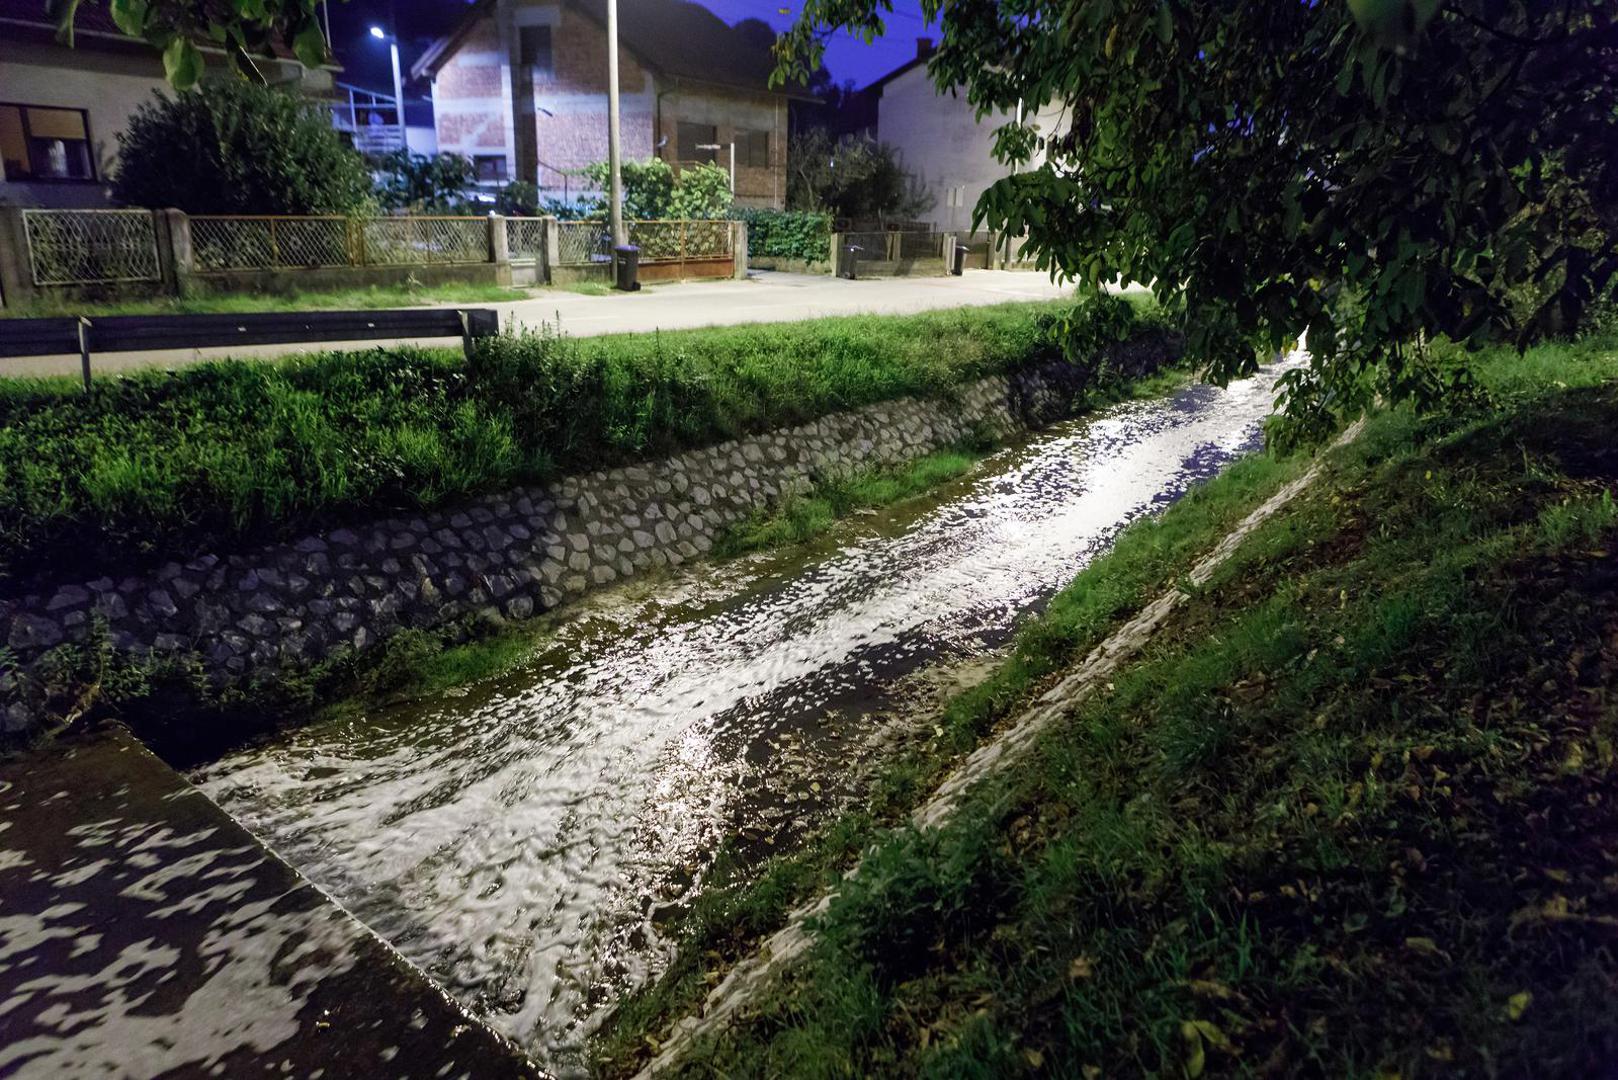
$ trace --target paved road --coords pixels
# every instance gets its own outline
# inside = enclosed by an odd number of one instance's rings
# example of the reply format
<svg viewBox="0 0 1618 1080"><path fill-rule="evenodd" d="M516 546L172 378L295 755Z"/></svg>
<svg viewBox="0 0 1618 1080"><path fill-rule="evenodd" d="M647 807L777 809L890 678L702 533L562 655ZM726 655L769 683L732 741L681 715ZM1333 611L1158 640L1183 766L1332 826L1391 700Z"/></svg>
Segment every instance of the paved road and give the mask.
<svg viewBox="0 0 1618 1080"><path fill-rule="evenodd" d="M543 290L534 299L495 305L503 320L536 327L542 323L559 324L566 333L577 336L760 322L787 321L859 313L900 314L937 309L1056 298L1071 293L1036 272L969 270L963 277L904 278L851 281L826 276L757 271L746 281L692 282L650 287L636 294L585 295L564 290ZM105 354L94 357L95 371L106 372L148 367L170 367L221 356L275 356L330 347L371 347L354 342L340 345L291 345ZM0 363L0 372L12 375L77 374L79 360L76 356L30 358Z"/></svg>

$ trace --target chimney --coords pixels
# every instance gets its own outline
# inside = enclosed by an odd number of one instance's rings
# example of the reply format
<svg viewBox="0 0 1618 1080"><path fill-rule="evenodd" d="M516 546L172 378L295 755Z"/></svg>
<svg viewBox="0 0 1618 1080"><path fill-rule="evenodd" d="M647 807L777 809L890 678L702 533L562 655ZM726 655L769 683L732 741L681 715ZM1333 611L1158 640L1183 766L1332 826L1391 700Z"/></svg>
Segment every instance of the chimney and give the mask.
<svg viewBox="0 0 1618 1080"><path fill-rule="evenodd" d="M930 57L933 53L935 49L934 40L930 37L916 37L916 60L924 60Z"/></svg>

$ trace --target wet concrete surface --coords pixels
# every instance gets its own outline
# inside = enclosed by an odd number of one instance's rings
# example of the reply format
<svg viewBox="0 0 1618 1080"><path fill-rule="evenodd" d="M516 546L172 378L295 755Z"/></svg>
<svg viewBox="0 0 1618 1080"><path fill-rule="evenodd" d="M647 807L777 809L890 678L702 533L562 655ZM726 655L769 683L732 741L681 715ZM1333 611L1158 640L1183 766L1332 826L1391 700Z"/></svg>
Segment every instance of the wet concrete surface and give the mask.
<svg viewBox="0 0 1618 1080"><path fill-rule="evenodd" d="M0 762L0 1076L33 1079L278 1076L349 1078L524 1078L544 1075L504 1039L469 1018L458 1004L268 851L204 796L121 729L108 728Z"/></svg>
<svg viewBox="0 0 1618 1080"><path fill-rule="evenodd" d="M935 705L938 685L976 670L1130 521L1161 508L1259 443L1277 369L1223 389L1191 387L1164 401L1131 403L1051 430L994 456L973 474L921 502L859 519L811 548L681 571L660 581L595 598L563 616L529 665L512 677L429 703L321 723L230 754L192 774L206 792L462 1001L561 1075L586 1073L587 1039L623 993L655 976L670 955L663 927L692 895L722 843L778 851L853 797L890 738L917 725L917 700Z"/></svg>

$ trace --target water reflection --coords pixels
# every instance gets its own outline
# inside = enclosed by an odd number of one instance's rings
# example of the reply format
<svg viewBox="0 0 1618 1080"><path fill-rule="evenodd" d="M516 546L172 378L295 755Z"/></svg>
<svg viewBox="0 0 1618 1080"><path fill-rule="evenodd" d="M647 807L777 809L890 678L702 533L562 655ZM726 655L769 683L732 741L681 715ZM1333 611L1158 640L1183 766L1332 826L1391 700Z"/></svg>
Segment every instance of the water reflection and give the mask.
<svg viewBox="0 0 1618 1080"><path fill-rule="evenodd" d="M874 519L830 551L689 570L638 600L623 595L586 605L559 626L553 645L514 681L445 702L309 728L199 770L206 791L451 990L554 1067L567 1069L605 1004L656 969L664 957L656 917L683 892L720 840L738 827L767 843L801 826L841 788L878 711L891 707L897 678L921 667L970 658L1003 643L1020 617L1064 584L1126 523L1161 506L1257 444L1275 370L1222 389L1196 386L1162 402L1124 404L1092 420L1060 426L994 460L991 467L924 510Z"/></svg>

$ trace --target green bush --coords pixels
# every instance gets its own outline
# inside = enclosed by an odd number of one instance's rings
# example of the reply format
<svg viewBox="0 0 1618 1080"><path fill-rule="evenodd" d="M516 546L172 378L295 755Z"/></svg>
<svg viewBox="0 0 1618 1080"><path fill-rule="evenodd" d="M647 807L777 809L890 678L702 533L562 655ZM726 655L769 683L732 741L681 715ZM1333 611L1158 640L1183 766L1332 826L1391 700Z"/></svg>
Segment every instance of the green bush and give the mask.
<svg viewBox="0 0 1618 1080"><path fill-rule="evenodd" d="M330 353L278 361L217 362L98 381L88 395L66 380L0 380L0 577L84 570L90 553L184 555L240 540L283 536L344 516L427 507L458 496L708 444L899 396L945 393L958 383L1054 356L1048 305L1021 304L899 317L858 317L656 334L574 339L543 333L481 340L469 364L457 352L409 349Z"/></svg>
<svg viewBox="0 0 1618 1080"><path fill-rule="evenodd" d="M713 219L726 217L732 203L729 176L724 168L708 164L685 166L677 175L668 163L657 157L642 161L625 161L620 166L624 218L632 220ZM598 162L585 168L585 175L601 192L583 204L586 217L606 218L609 207L607 192L609 179L608 162Z"/></svg>
<svg viewBox="0 0 1618 1080"><path fill-rule="evenodd" d="M424 155L401 149L380 158L376 188L377 199L383 208L411 213L444 214L466 212L467 192L476 185L476 170L471 160L462 155L447 153Z"/></svg>
<svg viewBox="0 0 1618 1080"><path fill-rule="evenodd" d="M771 257L825 262L830 260L831 215L817 211L781 211L765 209L741 209L736 212L737 219L746 222L748 229L748 254L750 258Z"/></svg>
<svg viewBox="0 0 1618 1080"><path fill-rule="evenodd" d="M115 199L128 205L178 209L191 213L314 214L359 212L371 205L371 179L362 157L341 141L325 113L294 93L229 77L171 97L160 92L136 110L119 139L118 163L112 186Z"/></svg>

